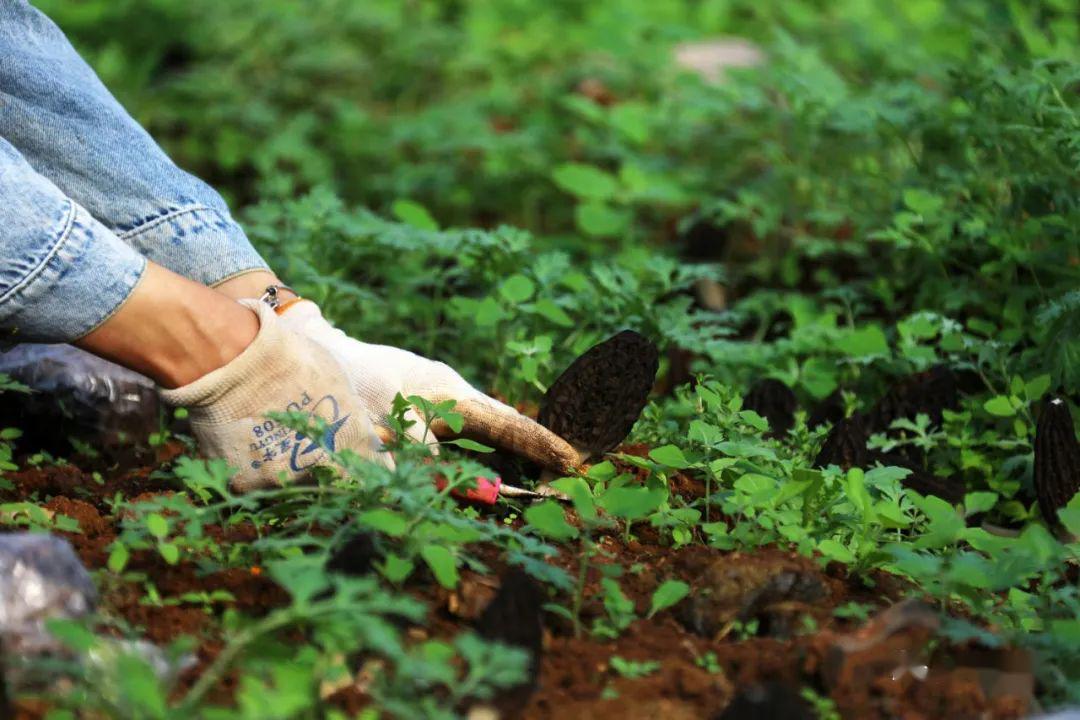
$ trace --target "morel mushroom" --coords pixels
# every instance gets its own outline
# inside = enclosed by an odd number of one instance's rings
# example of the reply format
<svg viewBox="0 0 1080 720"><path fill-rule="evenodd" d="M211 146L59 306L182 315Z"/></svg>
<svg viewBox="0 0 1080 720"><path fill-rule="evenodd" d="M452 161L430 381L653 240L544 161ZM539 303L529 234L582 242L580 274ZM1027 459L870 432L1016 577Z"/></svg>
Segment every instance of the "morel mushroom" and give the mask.
<svg viewBox="0 0 1080 720"><path fill-rule="evenodd" d="M743 400L743 408L752 410L769 421L770 429L770 435L774 437L782 437L794 426L794 416L797 406L797 399L793 391L784 383L775 379L765 379L756 383L745 396Z"/></svg>
<svg viewBox="0 0 1080 720"><path fill-rule="evenodd" d="M964 494L963 483L953 478L943 478L926 471L922 466L899 452L884 453L869 450L867 446L869 434L864 416L857 413L833 426L812 466L820 469L834 464L846 471L854 467L866 468L876 463L909 469L909 474L900 481L902 485L923 495L935 495L954 504L962 501Z"/></svg>
<svg viewBox="0 0 1080 720"><path fill-rule="evenodd" d="M526 651L529 656L526 678L520 684L504 689L495 702L503 711L503 715L517 715L528 700L537 685L542 652L543 622L545 596L542 586L522 569L512 567L502 575L498 592L482 612L476 623L476 632L487 641L496 641Z"/></svg>
<svg viewBox="0 0 1080 720"><path fill-rule="evenodd" d="M854 467L865 467L868 462L867 442L868 434L863 416L857 413L850 417L839 421L832 428L813 463L814 468L824 468L830 465L836 465L846 471Z"/></svg>
<svg viewBox="0 0 1080 720"><path fill-rule="evenodd" d="M634 331L626 330L591 348L576 359L551 386L543 399L537 420L542 425L569 442L582 453L582 458L601 455L617 446L629 433L647 402L659 365L659 351L651 341Z"/></svg>
<svg viewBox="0 0 1080 720"><path fill-rule="evenodd" d="M1037 425L1034 450L1034 485L1040 509L1047 523L1052 526L1059 526L1057 511L1066 505L1080 489L1080 444L1077 440L1071 414L1065 401L1059 397L1046 400Z"/></svg>
<svg viewBox="0 0 1080 720"><path fill-rule="evenodd" d="M871 432L886 432L893 421L903 418L913 419L920 413L928 416L933 426L940 426L943 420L943 410L959 408L959 399L956 376L949 368L939 365L928 370L905 377L894 384L869 412L867 420Z"/></svg>

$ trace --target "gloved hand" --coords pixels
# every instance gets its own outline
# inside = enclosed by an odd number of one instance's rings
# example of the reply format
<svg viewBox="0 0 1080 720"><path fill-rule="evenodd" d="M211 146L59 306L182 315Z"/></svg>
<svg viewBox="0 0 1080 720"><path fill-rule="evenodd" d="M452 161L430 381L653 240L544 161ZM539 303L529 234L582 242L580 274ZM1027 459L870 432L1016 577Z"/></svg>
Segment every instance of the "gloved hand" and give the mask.
<svg viewBox="0 0 1080 720"><path fill-rule="evenodd" d="M467 383L458 373L444 363L432 361L407 351L387 346L363 343L349 337L326 320L315 302L297 299L280 307L281 323L327 349L337 358L345 370L352 388L359 397L372 422L385 428L395 394L420 396L432 402L457 401L454 410L463 416L462 436L520 454L551 470L565 472L579 463L579 455L569 443L512 408L487 396ZM445 423L433 422L431 429L439 438L453 435ZM420 441L425 429L420 421L409 429L410 435Z"/></svg>
<svg viewBox="0 0 1080 720"><path fill-rule="evenodd" d="M320 345L286 329L270 305L250 299L240 302L257 313L261 326L253 342L234 360L189 384L160 393L167 404L189 408L191 427L205 455L224 458L239 471L230 484L237 493L276 485L280 479L290 481L305 476L313 466L328 464L327 454L319 444L264 416L269 412L299 411L325 419L327 426L322 442L332 450L351 449L359 455L388 462L362 403L354 393L337 360Z"/></svg>

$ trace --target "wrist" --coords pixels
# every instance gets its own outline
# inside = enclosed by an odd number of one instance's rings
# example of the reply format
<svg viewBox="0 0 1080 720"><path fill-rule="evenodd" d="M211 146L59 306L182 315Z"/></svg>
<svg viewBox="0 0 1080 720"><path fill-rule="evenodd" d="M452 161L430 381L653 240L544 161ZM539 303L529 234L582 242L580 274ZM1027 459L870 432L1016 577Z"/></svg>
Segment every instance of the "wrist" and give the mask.
<svg viewBox="0 0 1080 720"><path fill-rule="evenodd" d="M265 295L269 287L276 288L282 303L300 297L275 274L266 270L256 270L231 278L216 285L213 289L235 300L252 299L260 299Z"/></svg>
<svg viewBox="0 0 1080 720"><path fill-rule="evenodd" d="M258 333L259 322L252 311L210 289L150 263L143 279L117 313L96 330L75 343L82 348L149 376L165 388L185 385L226 364L239 355Z"/></svg>

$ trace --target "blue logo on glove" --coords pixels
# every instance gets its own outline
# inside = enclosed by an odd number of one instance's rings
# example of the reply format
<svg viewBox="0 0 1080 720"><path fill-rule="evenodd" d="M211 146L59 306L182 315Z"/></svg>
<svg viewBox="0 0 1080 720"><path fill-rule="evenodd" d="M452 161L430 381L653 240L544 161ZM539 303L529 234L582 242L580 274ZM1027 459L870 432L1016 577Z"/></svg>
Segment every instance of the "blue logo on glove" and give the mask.
<svg viewBox="0 0 1080 720"><path fill-rule="evenodd" d="M297 433L293 447L290 462L291 469L295 472L300 472L316 463L319 459L318 453L308 462L302 465L298 462L305 456L314 453L324 447L333 453L336 449L336 436L350 416L339 417L339 404L333 396L327 395L318 401L310 412L313 417L324 417L317 412L324 403L329 403L329 416L328 423L319 442L309 440L305 446L300 442L307 439L303 434Z"/></svg>

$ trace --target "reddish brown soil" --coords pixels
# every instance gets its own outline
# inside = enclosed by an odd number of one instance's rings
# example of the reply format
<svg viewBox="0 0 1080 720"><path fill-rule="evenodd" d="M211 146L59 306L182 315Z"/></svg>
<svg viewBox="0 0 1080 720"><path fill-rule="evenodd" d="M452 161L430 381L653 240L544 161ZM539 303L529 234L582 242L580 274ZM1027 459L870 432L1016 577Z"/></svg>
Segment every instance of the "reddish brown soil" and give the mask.
<svg viewBox="0 0 1080 720"><path fill-rule="evenodd" d="M940 641L924 681L901 672L895 680L891 655L900 646L921 654L932 634L905 629L850 661L859 680L830 685L823 669L838 638L854 631L861 623L834 617L833 610L853 600L881 610L901 598L904 584L886 576L876 576L873 589L846 577L838 566L822 570L816 562L779 549L765 548L752 553L727 553L699 545L676 549L658 544L656 535L643 525L628 544L619 535L600 538L603 554L588 573L583 621L586 630L606 614L601 601L602 565L621 565L620 587L635 602L637 619L617 638L575 637L568 622L547 614L538 687L518 716L532 720L547 718L719 718L735 695L759 682L781 683L794 689L809 688L834 701L844 718L1017 718L1028 712L1028 698L991 692L975 669L953 663L950 649ZM101 484L73 466L29 470L7 475L15 490L0 491L0 501L33 500L78 522L82 533L65 533L88 568L102 568L121 522L110 510L117 492L133 500L176 491L148 468L104 474ZM141 583L117 583L101 588L103 609L143 632L148 639L163 644L185 635L196 638L198 665L181 678L180 693L222 649L217 631L221 607L146 605ZM128 568L146 574L164 598L190 591L226 590L236 598L235 608L247 615L258 615L286 602L286 594L255 567L200 574L192 562L169 566L156 553L134 553ZM709 578L733 578L734 586L714 589L718 598L741 593L739 584L779 574L797 580L795 591L766 593L745 619L758 621L756 635L729 623L710 635L688 630L688 605L713 602L703 586ZM418 582L413 591L432 605L431 627L414 635L450 635L469 625L494 594L498 582L465 571L461 587L452 594ZM653 591L664 579L684 579L697 595L651 619L645 619ZM612 656L640 662L659 662L659 668L640 678L624 678L612 668ZM704 491L701 481L681 474L672 480L673 490L685 497L700 497ZM208 528L223 541L247 541L255 535L253 527ZM347 711L357 711L366 699L355 690L344 690L332 698ZM566 546L552 562L576 577L579 558ZM46 710L40 703L25 703L18 708L18 718L41 718ZM481 547L475 551L492 568L504 567L496 549ZM219 701L228 698L234 678L227 678L215 695ZM647 447L624 447L621 451L644 456ZM876 663L890 670L865 675ZM552 597L553 602L569 603L566 597Z"/></svg>

